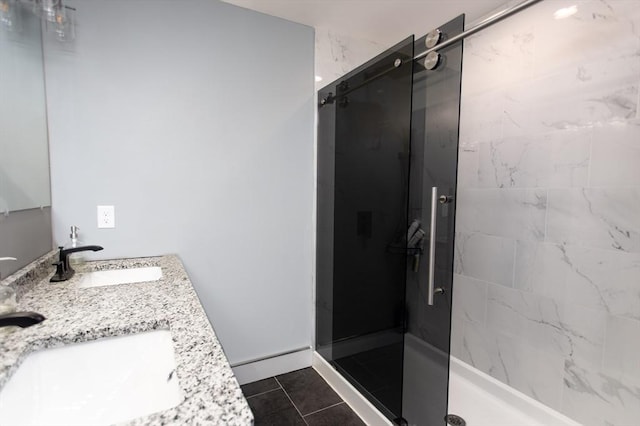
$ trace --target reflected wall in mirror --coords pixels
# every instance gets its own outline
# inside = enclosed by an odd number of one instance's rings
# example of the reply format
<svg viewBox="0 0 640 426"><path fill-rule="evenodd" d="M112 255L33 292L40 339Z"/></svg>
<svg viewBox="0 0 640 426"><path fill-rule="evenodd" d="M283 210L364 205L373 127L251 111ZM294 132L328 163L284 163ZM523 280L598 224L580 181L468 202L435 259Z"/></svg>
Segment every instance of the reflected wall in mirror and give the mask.
<svg viewBox="0 0 640 426"><path fill-rule="evenodd" d="M32 10L33 4L10 0L0 0L0 257L17 257L17 262L0 262L0 278L4 278L52 249L51 220L51 208L48 139L41 20Z"/></svg>
<svg viewBox="0 0 640 426"><path fill-rule="evenodd" d="M6 213L51 205L49 174L49 161L41 25L39 18L19 2L7 2L7 12L0 17L0 79L0 213Z"/></svg>

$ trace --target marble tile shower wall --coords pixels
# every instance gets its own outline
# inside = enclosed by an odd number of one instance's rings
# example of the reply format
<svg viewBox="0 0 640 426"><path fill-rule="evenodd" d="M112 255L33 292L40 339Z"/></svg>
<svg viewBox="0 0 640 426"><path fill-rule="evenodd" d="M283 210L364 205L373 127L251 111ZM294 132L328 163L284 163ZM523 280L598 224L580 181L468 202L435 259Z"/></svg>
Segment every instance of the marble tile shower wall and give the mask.
<svg viewBox="0 0 640 426"><path fill-rule="evenodd" d="M384 51L386 46L374 41L368 40L351 35L338 33L331 29L320 27L315 28L315 68L316 76L322 77L322 81L316 83L316 89L318 90L341 77Z"/></svg>
<svg viewBox="0 0 640 426"><path fill-rule="evenodd" d="M640 1L560 1L548 0L473 37L465 45L463 79L452 344L453 355L585 425L640 425ZM554 19L555 10L575 5L577 13L565 19Z"/></svg>

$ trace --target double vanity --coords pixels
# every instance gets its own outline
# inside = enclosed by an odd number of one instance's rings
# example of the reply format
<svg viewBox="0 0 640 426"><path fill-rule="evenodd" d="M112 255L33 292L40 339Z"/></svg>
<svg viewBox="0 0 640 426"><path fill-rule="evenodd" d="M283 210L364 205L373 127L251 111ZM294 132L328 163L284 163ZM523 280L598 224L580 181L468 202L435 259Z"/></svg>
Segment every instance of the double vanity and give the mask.
<svg viewBox="0 0 640 426"><path fill-rule="evenodd" d="M233 425L253 425L252 414L180 260L174 255L156 257L88 262L77 268L75 275L65 282L49 283L58 252L51 252L3 281L17 289L18 311L34 311L47 318L39 324L0 333L0 424L105 424L124 423L136 425L192 424Z"/></svg>

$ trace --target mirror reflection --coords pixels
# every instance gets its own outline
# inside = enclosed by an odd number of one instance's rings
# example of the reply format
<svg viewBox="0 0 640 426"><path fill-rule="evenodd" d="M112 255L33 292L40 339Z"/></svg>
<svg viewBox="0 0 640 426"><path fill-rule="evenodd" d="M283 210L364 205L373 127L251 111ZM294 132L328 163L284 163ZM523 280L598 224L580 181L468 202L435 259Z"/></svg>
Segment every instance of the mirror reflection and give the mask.
<svg viewBox="0 0 640 426"><path fill-rule="evenodd" d="M14 1L0 1L0 179L0 213L50 206L49 158L42 42L41 21L28 7Z"/></svg>

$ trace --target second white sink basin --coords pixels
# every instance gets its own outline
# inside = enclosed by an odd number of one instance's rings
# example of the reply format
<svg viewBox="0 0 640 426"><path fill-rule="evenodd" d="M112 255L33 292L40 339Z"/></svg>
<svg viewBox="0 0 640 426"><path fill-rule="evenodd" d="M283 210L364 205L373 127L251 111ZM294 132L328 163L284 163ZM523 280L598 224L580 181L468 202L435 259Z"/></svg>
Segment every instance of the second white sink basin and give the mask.
<svg viewBox="0 0 640 426"><path fill-rule="evenodd" d="M106 425L123 422L171 408L179 404L183 399L176 375L173 344L170 331L160 330L138 334L104 339L40 351L30 354L0 392L0 425Z"/></svg>
<svg viewBox="0 0 640 426"><path fill-rule="evenodd" d="M78 284L78 288L85 288L103 286L127 284L143 282L156 281L162 278L162 271L160 267L141 267L139 268L117 269L84 273Z"/></svg>

